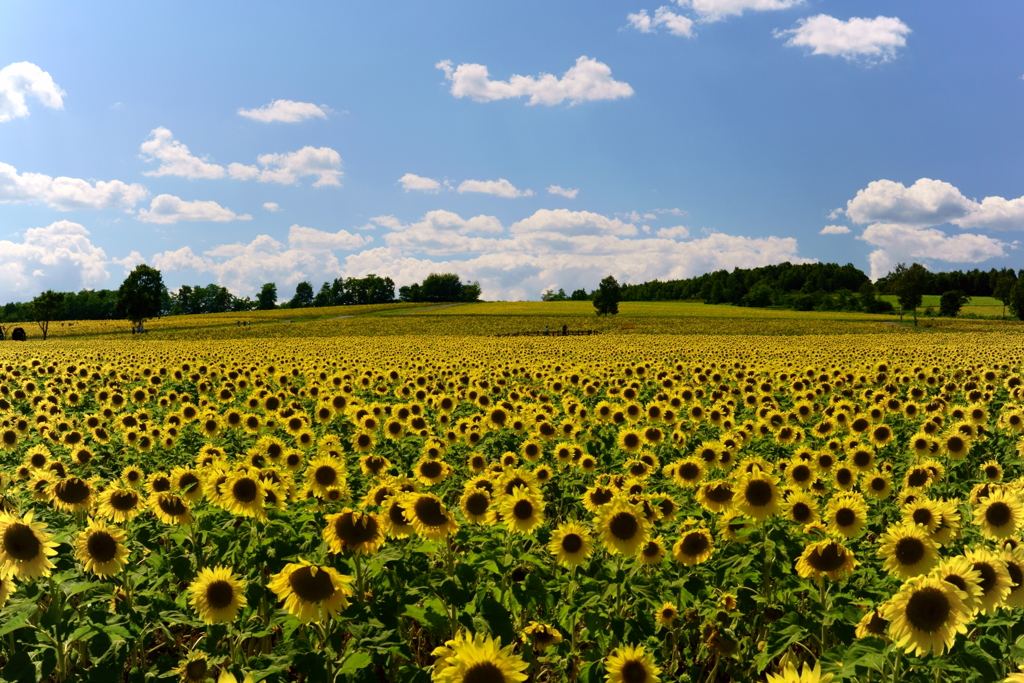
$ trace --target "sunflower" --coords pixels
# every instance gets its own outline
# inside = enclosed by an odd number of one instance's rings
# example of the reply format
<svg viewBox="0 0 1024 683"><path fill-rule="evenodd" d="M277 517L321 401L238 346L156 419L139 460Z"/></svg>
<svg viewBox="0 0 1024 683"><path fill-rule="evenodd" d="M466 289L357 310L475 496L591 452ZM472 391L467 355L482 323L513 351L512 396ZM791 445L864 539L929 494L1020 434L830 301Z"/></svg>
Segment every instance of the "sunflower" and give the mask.
<svg viewBox="0 0 1024 683"><path fill-rule="evenodd" d="M265 505L267 485L255 475L250 474L244 470L240 470L229 474L221 486L219 500L222 507L229 512L236 515L265 519L266 515Z"/></svg>
<svg viewBox="0 0 1024 683"><path fill-rule="evenodd" d="M385 500L383 504L385 509L383 514L382 525L387 536L393 538L405 538L414 534L415 530L410 520L405 516L405 512L403 506L402 496L398 495L393 495Z"/></svg>
<svg viewBox="0 0 1024 683"><path fill-rule="evenodd" d="M806 493L802 492L798 492L790 495L786 501L784 509L784 516L797 524L803 525L817 521L819 513L818 505L814 498Z"/></svg>
<svg viewBox="0 0 1024 683"><path fill-rule="evenodd" d="M823 575L833 580L840 580L846 578L853 570L858 563L851 552L839 542L832 540L814 542L806 547L797 561L796 568L799 575L804 578L813 578L820 579Z"/></svg>
<svg viewBox="0 0 1024 683"><path fill-rule="evenodd" d="M558 563L564 566L576 566L582 564L589 556L594 548L589 531L576 521L568 521L559 526L552 532L548 547L549 551L555 556Z"/></svg>
<svg viewBox="0 0 1024 683"><path fill-rule="evenodd" d="M813 467L807 463L801 462L791 462L786 469L785 474L787 482L792 486L804 489L809 489L817 478L817 474Z"/></svg>
<svg viewBox="0 0 1024 683"><path fill-rule="evenodd" d="M867 523L867 507L860 495L856 494L838 494L827 503L823 517L823 520L827 525L830 532L848 539L859 535Z"/></svg>
<svg viewBox="0 0 1024 683"><path fill-rule="evenodd" d="M529 666L518 654L513 653L514 644L502 647L500 638L494 638L478 633L470 637L466 634L459 633L453 640L446 641L445 646L434 649L433 655L440 657L435 661L431 679L437 683L517 683L527 680L527 676L521 672Z"/></svg>
<svg viewBox="0 0 1024 683"><path fill-rule="evenodd" d="M714 549L713 541L710 533L705 527L685 529L682 536L673 546L673 557L679 562L686 566L695 566L708 560L713 553Z"/></svg>
<svg viewBox="0 0 1024 683"><path fill-rule="evenodd" d="M791 661L787 661L784 669L778 674L767 674L766 683L830 683L834 678L832 674L822 674L819 661L812 666L808 662L804 662L798 672L797 666Z"/></svg>
<svg viewBox="0 0 1024 683"><path fill-rule="evenodd" d="M416 463L414 470L416 479L426 486L431 486L443 482L451 473L451 467L443 461L429 458L424 458Z"/></svg>
<svg viewBox="0 0 1024 683"><path fill-rule="evenodd" d="M327 524L323 532L323 536L331 552L339 553L345 550L355 554L373 555L377 553L385 539L380 519L375 513L368 513L354 510L346 507L339 513L326 516Z"/></svg>
<svg viewBox="0 0 1024 683"><path fill-rule="evenodd" d="M907 579L929 572L935 565L938 559L937 547L930 538L927 529L920 525L905 523L892 527L880 537L879 557L884 560L883 569L902 579Z"/></svg>
<svg viewBox="0 0 1024 683"><path fill-rule="evenodd" d="M733 502L736 497L736 486L731 482L723 480L713 480L703 484L697 489L696 499L699 504L710 512L715 513L722 512L732 507Z"/></svg>
<svg viewBox="0 0 1024 683"><path fill-rule="evenodd" d="M777 488L778 477L756 470L754 472L746 473L739 478L736 484L737 492L734 501L736 508L746 515L760 522L778 513L780 500L779 492Z"/></svg>
<svg viewBox="0 0 1024 683"><path fill-rule="evenodd" d="M941 503L926 498L920 497L912 503L904 506L901 512L904 523L923 526L929 534L935 533L943 519Z"/></svg>
<svg viewBox="0 0 1024 683"><path fill-rule="evenodd" d="M0 576L8 577L13 576L20 579L32 579L49 576L51 571L55 566L48 558L57 554L57 544L51 541L51 536L46 532L44 523L33 521L33 511L27 511L22 519L9 512L0 513Z"/></svg>
<svg viewBox="0 0 1024 683"><path fill-rule="evenodd" d="M957 633L966 633L966 624L971 618L961 599L962 593L945 581L935 577L919 576L906 581L900 591L883 607L882 616L890 622L889 633L896 645L919 656L931 653L942 655L946 649L951 648Z"/></svg>
<svg viewBox="0 0 1024 683"><path fill-rule="evenodd" d="M202 621L207 624L232 622L237 618L239 610L247 605L245 594L247 585L245 580L233 573L232 569L221 564L213 568L203 568L187 590L191 593L190 603Z"/></svg>
<svg viewBox="0 0 1024 683"><path fill-rule="evenodd" d="M52 503L56 509L68 512L80 512L89 510L94 502L93 489L89 482L78 477L71 477L54 482L50 487L49 491Z"/></svg>
<svg viewBox="0 0 1024 683"><path fill-rule="evenodd" d="M883 617L879 608L872 608L861 618L856 627L855 634L857 638L877 637L882 638L886 638L889 622Z"/></svg>
<svg viewBox="0 0 1024 683"><path fill-rule="evenodd" d="M1018 546L1012 549L1008 548L1003 549L1002 557L1011 581L1010 593L1004 600L1005 605L1012 608L1018 608L1024 606L1024 547Z"/></svg>
<svg viewBox="0 0 1024 683"><path fill-rule="evenodd" d="M349 605L348 598L354 594L350 585L353 581L352 577L343 575L331 567L315 565L301 559L298 563L290 563L280 572L271 577L268 587L277 594L279 600L283 600L287 611L304 623L312 622L316 623L335 616Z"/></svg>
<svg viewBox="0 0 1024 683"><path fill-rule="evenodd" d="M664 627L669 628L679 615L678 608L671 602L665 602L655 611L655 620Z"/></svg>
<svg viewBox="0 0 1024 683"><path fill-rule="evenodd" d="M661 535L650 538L642 548L638 557L640 561L644 564L652 565L662 563L666 552L663 543L663 539Z"/></svg>
<svg viewBox="0 0 1024 683"><path fill-rule="evenodd" d="M585 508L592 513L596 513L604 506L610 503L615 495L615 491L609 487L603 486L594 486L587 489L583 497L583 503Z"/></svg>
<svg viewBox="0 0 1024 683"><path fill-rule="evenodd" d="M192 504L197 503L203 496L203 483L200 477L195 471L188 467L175 467L170 474L173 489L179 493Z"/></svg>
<svg viewBox="0 0 1024 683"><path fill-rule="evenodd" d="M84 566L85 570L103 578L117 574L126 563L128 551L124 545L126 535L124 531L107 523L90 519L86 529L78 533L74 546L74 555Z"/></svg>
<svg viewBox="0 0 1024 683"><path fill-rule="evenodd" d="M632 504L623 497L616 497L612 502L601 509L598 514L597 524L603 543L608 551L613 554L620 553L633 557L648 540L648 523L645 517L641 506Z"/></svg>
<svg viewBox="0 0 1024 683"><path fill-rule="evenodd" d="M460 499L460 509L467 520L473 523L486 524L489 519L488 513L490 509L491 501L491 495L485 490L468 486Z"/></svg>
<svg viewBox="0 0 1024 683"><path fill-rule="evenodd" d="M328 487L342 486L345 482L345 474L344 463L338 459L324 456L317 456L310 461L306 470L306 486L316 497L322 497Z"/></svg>
<svg viewBox="0 0 1024 683"><path fill-rule="evenodd" d="M431 494L425 493L411 493L401 497L400 503L405 518L409 520L416 534L432 540L439 540L446 537L457 529L458 525L453 515L439 498Z"/></svg>
<svg viewBox="0 0 1024 683"><path fill-rule="evenodd" d="M160 521L168 525L181 524L190 524L192 520L190 508L186 500L177 494L169 493L158 493L150 497L150 506Z"/></svg>
<svg viewBox="0 0 1024 683"><path fill-rule="evenodd" d="M982 593L978 600L978 611L984 614L991 614L1001 607L1011 590L1011 580L1004 561L993 552L987 549L978 548L967 552L963 555L981 576L981 587Z"/></svg>
<svg viewBox="0 0 1024 683"><path fill-rule="evenodd" d="M551 646L556 645L564 640L561 634L554 626L533 621L530 621L529 625L523 630L523 636L532 638L534 648L540 650L544 650Z"/></svg>
<svg viewBox="0 0 1024 683"><path fill-rule="evenodd" d="M121 473L121 480L128 486L136 489L140 488L145 480L145 473L138 467L130 465L124 468Z"/></svg>
<svg viewBox="0 0 1024 683"><path fill-rule="evenodd" d="M963 556L944 558L932 572L932 575L951 584L961 592L960 596L967 611L972 614L980 607L983 591L981 586L982 576L980 572L974 568L973 563Z"/></svg>
<svg viewBox="0 0 1024 683"><path fill-rule="evenodd" d="M643 645L636 646L626 645L612 651L605 661L607 683L658 683L660 679L659 675L661 671L655 664L651 653L646 652Z"/></svg>
<svg viewBox="0 0 1024 683"><path fill-rule="evenodd" d="M1004 490L996 490L989 496L978 503L974 509L974 519L976 524L980 525L985 536L996 540L1013 536L1024 523L1024 508L1019 497Z"/></svg>
<svg viewBox="0 0 1024 683"><path fill-rule="evenodd" d="M197 650L193 650L173 671L181 676L183 683L205 683L210 680L212 675L211 666L207 653Z"/></svg>
<svg viewBox="0 0 1024 683"><path fill-rule="evenodd" d="M644 438L641 431L633 428L627 428L619 431L617 439L617 443L620 449L627 453L634 453L639 451L644 445Z"/></svg>
<svg viewBox="0 0 1024 683"><path fill-rule="evenodd" d="M498 511L509 526L509 530L515 533L531 533L539 526L543 524L544 518L541 501L536 500L527 488L519 486L513 489L512 493L504 496L499 500Z"/></svg>

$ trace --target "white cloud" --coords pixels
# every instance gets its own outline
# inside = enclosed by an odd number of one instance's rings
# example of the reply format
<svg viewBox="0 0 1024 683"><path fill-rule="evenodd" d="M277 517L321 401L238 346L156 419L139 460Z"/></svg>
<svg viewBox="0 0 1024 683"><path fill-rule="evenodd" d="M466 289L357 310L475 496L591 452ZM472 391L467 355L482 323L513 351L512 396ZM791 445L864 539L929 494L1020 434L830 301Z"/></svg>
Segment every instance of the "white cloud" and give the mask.
<svg viewBox="0 0 1024 683"><path fill-rule="evenodd" d="M239 109L238 114L244 117L264 123L273 122L296 123L312 118L326 118L326 107L316 105L309 103L297 102L289 100L277 100L260 108L248 109Z"/></svg>
<svg viewBox="0 0 1024 683"><path fill-rule="evenodd" d="M895 58L897 49L906 46L906 36L912 30L898 18L879 16L873 19L855 17L845 21L823 14L799 20L795 29L777 30L773 34L778 38L789 37L785 46L811 48L810 54L842 57L848 60L862 59L871 62L884 62Z"/></svg>
<svg viewBox="0 0 1024 683"><path fill-rule="evenodd" d="M344 230L340 230L334 233L321 231L311 228L296 225L290 226L288 239L290 245L296 249L319 250L351 250L359 248L371 242L373 238L350 233Z"/></svg>
<svg viewBox="0 0 1024 683"><path fill-rule="evenodd" d="M616 81L611 77L611 70L607 65L582 55L560 79L551 74L542 74L538 77L514 75L507 81L490 80L487 67L480 64L461 64L454 69L450 60L439 61L435 66L445 72L447 80L452 82L450 93L457 98L468 97L479 103L528 96L527 106L541 104L552 106L568 100L573 105L586 101L626 98L633 94L633 90L627 83Z"/></svg>
<svg viewBox="0 0 1024 683"><path fill-rule="evenodd" d="M115 258L109 260L109 263L121 265L123 268L126 274L132 271L137 266L140 264L146 263L146 259L137 251L133 250L128 256L119 259Z"/></svg>
<svg viewBox="0 0 1024 683"><path fill-rule="evenodd" d="M575 236L599 236L603 235L632 236L637 234L637 228L616 218L608 218L600 214L586 211L570 211L566 209L547 210L542 208L529 217L513 224L509 229L514 233L556 233Z"/></svg>
<svg viewBox="0 0 1024 683"><path fill-rule="evenodd" d="M707 22L719 21L731 16L740 16L746 11L773 11L789 9L803 4L803 0L676 0L681 7L691 7L700 17L702 21Z"/></svg>
<svg viewBox="0 0 1024 683"><path fill-rule="evenodd" d="M441 187L441 183L433 179L416 175L411 173L407 173L396 182L401 183L405 192L413 190L431 193L436 193Z"/></svg>
<svg viewBox="0 0 1024 683"><path fill-rule="evenodd" d="M658 219L658 215L655 213L649 212L641 214L635 210L625 213L619 213L615 215L632 223L648 221L654 221Z"/></svg>
<svg viewBox="0 0 1024 683"><path fill-rule="evenodd" d="M465 180L458 186L457 190L460 194L468 192L490 194L507 198L513 198L529 196L533 196L533 191L528 189L522 191L516 188L512 183L502 178L496 181Z"/></svg>
<svg viewBox="0 0 1024 683"><path fill-rule="evenodd" d="M192 249L186 246L174 251L168 251L156 254L151 260L154 267L162 271L197 270L201 272L210 268L212 262L193 253Z"/></svg>
<svg viewBox="0 0 1024 683"><path fill-rule="evenodd" d="M117 180L89 182L85 180L66 177L53 178L47 175L35 173L19 174L14 167L0 162L0 203L13 202L42 202L59 210L91 210L130 208L148 196L146 188L138 184L127 184Z"/></svg>
<svg viewBox="0 0 1024 683"><path fill-rule="evenodd" d="M659 229L656 234L659 238L676 239L684 239L690 236L689 230L684 226L680 225L678 226Z"/></svg>
<svg viewBox="0 0 1024 683"><path fill-rule="evenodd" d="M693 21L687 17L673 12L666 5L655 10L653 17L648 14L646 9L642 9L637 13L628 14L627 19L632 27L643 33L654 33L659 26L663 26L673 35L687 37L693 37Z"/></svg>
<svg viewBox="0 0 1024 683"><path fill-rule="evenodd" d="M162 194L155 197L152 201L149 209L139 209L137 216L138 220L145 222L163 224L170 224L185 221L194 222L198 221L221 222L227 222L235 220L251 220L251 215L238 215L229 209L221 206L216 201L185 201L175 196Z"/></svg>
<svg viewBox="0 0 1024 683"><path fill-rule="evenodd" d="M838 235L847 234L851 232L849 227L841 225L825 225L819 233L819 234L828 235Z"/></svg>
<svg viewBox="0 0 1024 683"><path fill-rule="evenodd" d="M26 97L32 97L48 108L63 109L63 96L67 94L55 84L50 74L44 71L34 64L28 62L12 63L0 70L0 123L7 122L13 119L28 116L30 112L26 103Z"/></svg>
<svg viewBox="0 0 1024 683"><path fill-rule="evenodd" d="M997 196L986 197L980 202L967 198L953 184L922 177L909 187L897 182L883 179L871 182L847 203L846 213L855 223L891 223L923 227L951 223L965 229L984 228L999 230L1024 230L1024 197L1009 199Z"/></svg>
<svg viewBox="0 0 1024 683"><path fill-rule="evenodd" d="M280 206L276 203L272 202L268 202L263 204L264 209L270 212L276 212L280 210Z"/></svg>
<svg viewBox="0 0 1024 683"><path fill-rule="evenodd" d="M146 161L160 160L160 166L155 170L144 172L144 175L153 177L168 176L177 176L192 179L218 179L225 176L225 168L219 165L208 163L203 159L193 156L186 145L174 139L172 132L163 126L151 131L150 138L139 147Z"/></svg>
<svg viewBox="0 0 1024 683"><path fill-rule="evenodd" d="M579 188L564 188L558 185L552 185L547 188L547 193L554 195L559 195L571 199L575 199L579 191Z"/></svg>
<svg viewBox="0 0 1024 683"><path fill-rule="evenodd" d="M1006 255L1007 244L987 236L974 234L961 234L950 236L935 228L918 228L892 223L876 223L865 228L864 233L858 238L880 248L869 254L872 280L887 274L898 262L923 261L927 263L932 260L954 263L976 263Z"/></svg>
<svg viewBox="0 0 1024 683"><path fill-rule="evenodd" d="M340 155L334 150L327 147L315 148L307 146L295 152L280 154L265 154L258 157L258 162L262 168L235 163L229 164L228 173L233 178L243 180L256 180L260 182L271 182L288 185L297 183L299 178L312 175L317 177L317 181L313 183L314 187L333 185L338 187L342 176Z"/></svg>
<svg viewBox="0 0 1024 683"><path fill-rule="evenodd" d="M27 229L21 242L0 240L0 276L6 300L28 300L44 290L71 291L104 285L109 276L105 267L107 260L105 252L91 243L88 230L78 223L59 221L44 227Z"/></svg>

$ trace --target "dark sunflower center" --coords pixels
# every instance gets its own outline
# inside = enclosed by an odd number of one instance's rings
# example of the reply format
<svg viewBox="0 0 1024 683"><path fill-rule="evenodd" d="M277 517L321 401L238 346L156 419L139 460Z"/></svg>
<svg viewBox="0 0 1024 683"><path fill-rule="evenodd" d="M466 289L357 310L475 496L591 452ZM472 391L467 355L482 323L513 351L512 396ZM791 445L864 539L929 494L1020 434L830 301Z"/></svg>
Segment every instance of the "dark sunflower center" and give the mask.
<svg viewBox="0 0 1024 683"><path fill-rule="evenodd" d="M984 596L995 588L998 578L997 573L992 565L986 562L975 562L972 567L981 574L982 579L980 583Z"/></svg>
<svg viewBox="0 0 1024 683"><path fill-rule="evenodd" d="M630 660L621 669L622 680L626 683L645 683L648 679L647 671L643 663L635 660Z"/></svg>
<svg viewBox="0 0 1024 683"><path fill-rule="evenodd" d="M681 478L685 480L692 480L697 478L700 473L699 467L694 463L685 463L680 466L678 471Z"/></svg>
<svg viewBox="0 0 1024 683"><path fill-rule="evenodd" d="M944 576L943 580L957 587L960 591L968 592L967 586L967 582L960 576L955 574L950 574L952 575Z"/></svg>
<svg viewBox="0 0 1024 683"><path fill-rule="evenodd" d="M104 563L108 562L116 557L117 545L116 541L107 531L95 531L88 537L87 546L88 552L90 557L97 562Z"/></svg>
<svg viewBox="0 0 1024 683"><path fill-rule="evenodd" d="M190 681L200 681L205 680L208 670L208 665L206 659L197 659L186 664L185 670L186 678Z"/></svg>
<svg viewBox="0 0 1024 683"><path fill-rule="evenodd" d="M513 514L517 519L525 521L532 518L534 511L534 506L532 502L528 500L518 500L513 507Z"/></svg>
<svg viewBox="0 0 1024 683"><path fill-rule="evenodd" d="M810 519L812 515L812 510L806 503L798 502L792 506L792 516L795 521L803 523Z"/></svg>
<svg viewBox="0 0 1024 683"><path fill-rule="evenodd" d="M118 511L124 512L132 510L136 507L138 499L137 495L133 492L113 492L110 496L109 500L111 507Z"/></svg>
<svg viewBox="0 0 1024 683"><path fill-rule="evenodd" d="M414 505L414 510L417 517L425 526L432 527L442 526L447 522L447 518L445 514L440 501L431 497L423 497L418 498Z"/></svg>
<svg viewBox="0 0 1024 683"><path fill-rule="evenodd" d="M253 502L256 498L258 493L258 489L256 481L250 478L241 478L232 485L232 495L235 500L247 504Z"/></svg>
<svg viewBox="0 0 1024 683"><path fill-rule="evenodd" d="M302 600L308 603L319 602L330 598L336 590L328 573L322 569L318 569L314 574L310 566L304 566L291 573L288 580L292 591Z"/></svg>
<svg viewBox="0 0 1024 683"><path fill-rule="evenodd" d="M912 537L908 537L899 540L896 544L894 550L894 554L898 562L903 566L907 567L915 565L925 557L926 549L924 542L920 539Z"/></svg>
<svg viewBox="0 0 1024 683"><path fill-rule="evenodd" d="M866 451L858 451L854 454L853 461L856 466L862 468L867 467L871 462L872 458L870 453Z"/></svg>
<svg viewBox="0 0 1024 683"><path fill-rule="evenodd" d="M333 485L336 481L338 476L334 467L327 465L322 465L315 470L314 477L319 485L324 487Z"/></svg>
<svg viewBox="0 0 1024 683"><path fill-rule="evenodd" d="M985 513L985 517L986 521L989 525L998 529L1005 526L1011 522L1013 515L1012 510L1009 505L1001 501L997 501L989 505Z"/></svg>
<svg viewBox="0 0 1024 683"><path fill-rule="evenodd" d="M773 487L769 482L758 480L749 481L744 492L744 496L748 504L753 507L764 507L771 503L774 495Z"/></svg>
<svg viewBox="0 0 1024 683"><path fill-rule="evenodd" d="M852 526L857 520L855 512L849 508L841 508L835 512L835 521L838 526L843 527Z"/></svg>
<svg viewBox="0 0 1024 683"><path fill-rule="evenodd" d="M173 517L177 517L185 514L187 510L181 499L175 496L168 497L160 498L158 505L163 512Z"/></svg>
<svg viewBox="0 0 1024 683"><path fill-rule="evenodd" d="M506 679L502 670L497 664L489 661L485 661L474 664L467 669L462 678L463 683L504 683Z"/></svg>
<svg viewBox="0 0 1024 683"><path fill-rule="evenodd" d="M335 522L335 531L337 535L346 545L360 545L371 542L377 539L379 531L377 521L372 517L364 515L355 521L353 514L349 513L341 516Z"/></svg>
<svg viewBox="0 0 1024 683"><path fill-rule="evenodd" d="M649 541L641 553L645 556L651 558L657 557L661 553L661 549L659 545L653 541Z"/></svg>
<svg viewBox="0 0 1024 683"><path fill-rule="evenodd" d="M849 469L843 468L838 471L836 475L836 479L838 483L842 486L846 486L850 484L853 478L853 473Z"/></svg>
<svg viewBox="0 0 1024 683"><path fill-rule="evenodd" d="M808 466L801 464L791 469L793 480L800 483L808 481L811 477L811 471Z"/></svg>
<svg viewBox="0 0 1024 683"><path fill-rule="evenodd" d="M564 536L561 542L561 546L564 552L572 554L580 551L584 545L582 537L575 533L571 533Z"/></svg>
<svg viewBox="0 0 1024 683"><path fill-rule="evenodd" d="M954 436L948 440L947 445L950 451L955 452L960 452L964 447L964 441L959 437Z"/></svg>
<svg viewBox="0 0 1024 683"><path fill-rule="evenodd" d="M409 524L409 522L406 518L400 505L396 504L392 504L388 510L388 516L391 523L397 526L405 526Z"/></svg>
<svg viewBox="0 0 1024 683"><path fill-rule="evenodd" d="M423 476L428 479L433 479L439 477L442 471L442 466L440 462L434 461L429 461L422 464L420 468L420 471Z"/></svg>
<svg viewBox="0 0 1024 683"><path fill-rule="evenodd" d="M55 489L56 496L64 503L73 504L78 504L85 500L90 495L90 488L84 481L76 477L58 483Z"/></svg>
<svg viewBox="0 0 1024 683"><path fill-rule="evenodd" d="M1022 571L1022 566L1013 561L1007 561L1006 564L1007 571L1013 584L1014 584L1011 588L1011 593L1013 593L1024 588L1024 571Z"/></svg>
<svg viewBox="0 0 1024 683"><path fill-rule="evenodd" d="M874 477L869 484L871 489L878 492L884 491L886 487L886 480L882 477Z"/></svg>
<svg viewBox="0 0 1024 683"><path fill-rule="evenodd" d="M184 473L179 480L179 488L186 491L191 491L196 489L201 481L192 473Z"/></svg>
<svg viewBox="0 0 1024 683"><path fill-rule="evenodd" d="M705 490L705 495L711 502L719 504L730 502L733 499L734 493L728 486L720 485L716 485Z"/></svg>
<svg viewBox="0 0 1024 683"><path fill-rule="evenodd" d="M165 477L159 477L153 481L152 486L152 490L157 493L166 492L170 490L171 486L170 480Z"/></svg>
<svg viewBox="0 0 1024 683"><path fill-rule="evenodd" d="M943 627L950 615L952 608L947 596L942 590L932 587L928 587L915 592L908 601L905 610L906 618L917 630L929 633L936 631Z"/></svg>
<svg viewBox="0 0 1024 683"><path fill-rule="evenodd" d="M466 508L472 516L478 516L483 515L487 510L489 506L489 499L487 495L483 493L473 493L466 500Z"/></svg>
<svg viewBox="0 0 1024 683"><path fill-rule="evenodd" d="M639 529L639 523L634 515L628 512L621 512L613 516L609 523L609 530L616 538L626 541L633 539L636 535Z"/></svg>
<svg viewBox="0 0 1024 683"><path fill-rule="evenodd" d="M888 626L889 622L880 616L877 610L874 610L871 618L867 625L867 631L875 635L884 635Z"/></svg>
<svg viewBox="0 0 1024 683"><path fill-rule="evenodd" d="M987 466L985 470L986 477L990 479L994 479L998 478L1000 474L999 469L995 466Z"/></svg>
<svg viewBox="0 0 1024 683"><path fill-rule="evenodd" d="M927 482L929 475L928 471L923 469L916 469L911 471L907 479L908 485L914 487L923 487Z"/></svg>
<svg viewBox="0 0 1024 683"><path fill-rule="evenodd" d="M217 580L210 583L205 590L206 600L210 607L216 610L225 609L231 605L235 595L234 587L228 581L222 580Z"/></svg>
<svg viewBox="0 0 1024 683"><path fill-rule="evenodd" d="M846 551L837 544L833 542L822 548L815 549L808 558L809 564L818 571L823 572L830 572L835 571L844 566L846 559Z"/></svg>
<svg viewBox="0 0 1024 683"><path fill-rule="evenodd" d="M834 463L834 458L830 455L821 455L818 459L819 466L826 468L830 468Z"/></svg>
<svg viewBox="0 0 1024 683"><path fill-rule="evenodd" d="M691 557L695 557L707 551L710 545L706 536L701 533L693 532L684 537L681 546L682 553Z"/></svg>
<svg viewBox="0 0 1024 683"><path fill-rule="evenodd" d="M912 517L915 523L921 525L930 525L933 520L933 516L930 510L926 508L918 508L913 512Z"/></svg>
<svg viewBox="0 0 1024 683"><path fill-rule="evenodd" d="M41 543L31 528L27 525L19 523L9 524L3 535L3 549L8 556L20 561L30 561L39 556L41 549Z"/></svg>
<svg viewBox="0 0 1024 683"><path fill-rule="evenodd" d="M638 435L631 433L629 433L624 436L623 443L626 448L636 448L639 446L640 440Z"/></svg>

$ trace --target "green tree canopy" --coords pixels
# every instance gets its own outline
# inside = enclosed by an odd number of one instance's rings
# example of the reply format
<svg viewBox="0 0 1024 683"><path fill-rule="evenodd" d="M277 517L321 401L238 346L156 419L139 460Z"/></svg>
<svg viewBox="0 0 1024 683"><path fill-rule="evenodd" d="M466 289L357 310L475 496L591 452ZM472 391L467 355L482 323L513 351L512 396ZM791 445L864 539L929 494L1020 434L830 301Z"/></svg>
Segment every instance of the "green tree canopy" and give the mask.
<svg viewBox="0 0 1024 683"><path fill-rule="evenodd" d="M311 284L305 281L298 284L294 295L290 302L290 308L304 308L313 306L315 298L314 291Z"/></svg>
<svg viewBox="0 0 1024 683"><path fill-rule="evenodd" d="M41 329L44 341L47 337L49 325L51 321L61 318L65 305L65 294L51 290L46 290L32 300L30 307L32 317Z"/></svg>
<svg viewBox="0 0 1024 683"><path fill-rule="evenodd" d="M961 290L952 290L942 294L940 298L940 315L950 317L956 317L964 305L969 301L969 297Z"/></svg>
<svg viewBox="0 0 1024 683"><path fill-rule="evenodd" d="M621 299L621 287L615 278L609 275L601 281L598 288L593 297L593 304L596 310L597 316L608 315L616 315L618 312L618 305Z"/></svg>
<svg viewBox="0 0 1024 683"><path fill-rule="evenodd" d="M916 309L921 305L928 281L929 273L921 264L914 263L909 267L900 262L890 274L891 288L897 297L904 310L912 310L914 315L914 324L917 325Z"/></svg>
<svg viewBox="0 0 1024 683"><path fill-rule="evenodd" d="M145 264L140 264L130 273L121 285L118 291L115 307L118 315L132 322L134 327L139 327L147 319L158 316L161 312L165 300L166 290L160 271Z"/></svg>
<svg viewBox="0 0 1024 683"><path fill-rule="evenodd" d="M257 310L272 310L276 307L277 301L277 288L275 283L265 283L262 286L257 298Z"/></svg>

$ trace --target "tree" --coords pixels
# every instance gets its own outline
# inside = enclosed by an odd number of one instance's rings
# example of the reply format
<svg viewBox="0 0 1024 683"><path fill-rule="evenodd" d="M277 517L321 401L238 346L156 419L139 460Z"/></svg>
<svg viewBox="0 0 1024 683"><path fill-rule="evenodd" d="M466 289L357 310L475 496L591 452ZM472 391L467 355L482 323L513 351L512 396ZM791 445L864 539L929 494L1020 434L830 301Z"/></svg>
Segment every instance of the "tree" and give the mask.
<svg viewBox="0 0 1024 683"><path fill-rule="evenodd" d="M46 340L50 322L61 317L65 303L65 294L51 290L47 290L33 299L30 306L32 317L40 328L43 335L43 340Z"/></svg>
<svg viewBox="0 0 1024 683"><path fill-rule="evenodd" d="M429 302L456 302L462 300L463 286L458 275L453 273L445 273L441 274L430 273L420 286L420 293L423 300Z"/></svg>
<svg viewBox="0 0 1024 683"><path fill-rule="evenodd" d="M997 299L1003 304L1002 317L1005 317L1005 311L1007 303L1010 297L1010 294L1016 283L1015 279L1008 275L1002 275L998 277L993 288L993 298Z"/></svg>
<svg viewBox="0 0 1024 683"><path fill-rule="evenodd" d="M476 302L480 300L481 292L482 292L481 287L478 281L474 281L474 282L463 285L462 290L461 301L466 302Z"/></svg>
<svg viewBox="0 0 1024 683"><path fill-rule="evenodd" d="M969 301L969 297L961 290L951 290L942 294L940 298L940 315L950 317L956 317L964 305Z"/></svg>
<svg viewBox="0 0 1024 683"><path fill-rule="evenodd" d="M314 300L314 307L327 307L333 305L333 296L330 283L325 282L317 294Z"/></svg>
<svg viewBox="0 0 1024 683"><path fill-rule="evenodd" d="M144 264L140 264L130 273L121 285L118 291L115 307L118 315L132 322L133 327L140 327L145 320L159 315L163 305L165 288L160 271Z"/></svg>
<svg viewBox="0 0 1024 683"><path fill-rule="evenodd" d="M1016 282L1010 291L1007 297L1007 304L1010 308L1011 312L1020 320L1024 320L1024 271L1022 271L1022 277L1018 278Z"/></svg>
<svg viewBox="0 0 1024 683"><path fill-rule="evenodd" d="M590 294L589 296L585 289L580 288L573 291L570 296L570 300L575 301L586 301L590 299Z"/></svg>
<svg viewBox="0 0 1024 683"><path fill-rule="evenodd" d="M618 312L618 305L621 298L621 288L616 279L612 276L608 276L600 282L598 290L594 293L593 302L596 312L598 316L607 315L616 315Z"/></svg>
<svg viewBox="0 0 1024 683"><path fill-rule="evenodd" d="M310 283L303 281L298 284L294 295L290 302L290 308L303 308L312 307L314 300L314 292Z"/></svg>
<svg viewBox="0 0 1024 683"><path fill-rule="evenodd" d="M264 283L257 297L257 310L272 310L276 307L277 299L277 289L275 283Z"/></svg>
<svg viewBox="0 0 1024 683"><path fill-rule="evenodd" d="M564 290L565 289L559 288L557 292L551 287L542 292L542 301L548 302L553 301L566 301L568 298Z"/></svg>
<svg viewBox="0 0 1024 683"><path fill-rule="evenodd" d="M921 305L925 288L930 273L924 267L914 262L909 268L901 262L889 275L892 289L904 310L912 310L914 315L914 323L917 327L916 309Z"/></svg>

